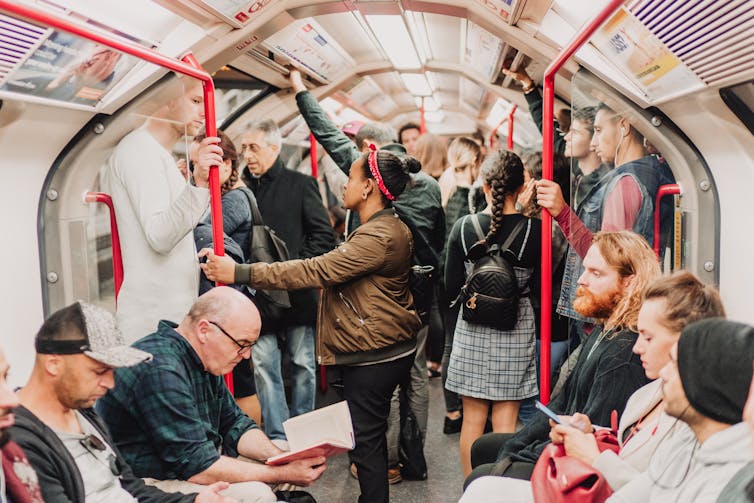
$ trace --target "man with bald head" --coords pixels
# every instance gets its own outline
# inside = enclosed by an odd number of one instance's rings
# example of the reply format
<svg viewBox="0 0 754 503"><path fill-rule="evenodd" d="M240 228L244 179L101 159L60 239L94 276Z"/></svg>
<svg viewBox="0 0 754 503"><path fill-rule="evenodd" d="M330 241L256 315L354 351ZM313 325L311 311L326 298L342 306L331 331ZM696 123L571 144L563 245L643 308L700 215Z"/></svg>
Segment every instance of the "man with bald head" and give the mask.
<svg viewBox="0 0 754 503"><path fill-rule="evenodd" d="M165 490L195 491L197 486L222 481L232 483L224 494L245 502L277 501L271 487L285 482L305 487L315 481L325 469L325 457L311 458L276 467L256 463L283 452L236 406L222 379L223 374L230 372L241 359L248 359L261 330L261 319L255 306L244 294L227 287L217 287L199 297L179 325L164 320L160 321L156 332L138 341L132 346L153 354L153 362L116 370L115 386L96 406L108 425L118 447L136 474Z"/></svg>

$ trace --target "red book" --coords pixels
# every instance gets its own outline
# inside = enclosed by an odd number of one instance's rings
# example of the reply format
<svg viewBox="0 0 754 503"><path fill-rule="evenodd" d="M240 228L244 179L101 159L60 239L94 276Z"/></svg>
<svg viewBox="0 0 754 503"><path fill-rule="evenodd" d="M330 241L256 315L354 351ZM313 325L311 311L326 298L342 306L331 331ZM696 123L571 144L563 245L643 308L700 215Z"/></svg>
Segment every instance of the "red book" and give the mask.
<svg viewBox="0 0 754 503"><path fill-rule="evenodd" d="M321 456L330 457L353 449L355 442L351 417L347 402L343 401L287 420L283 424L290 449L289 451L267 459L266 463L273 466L285 464L297 460Z"/></svg>

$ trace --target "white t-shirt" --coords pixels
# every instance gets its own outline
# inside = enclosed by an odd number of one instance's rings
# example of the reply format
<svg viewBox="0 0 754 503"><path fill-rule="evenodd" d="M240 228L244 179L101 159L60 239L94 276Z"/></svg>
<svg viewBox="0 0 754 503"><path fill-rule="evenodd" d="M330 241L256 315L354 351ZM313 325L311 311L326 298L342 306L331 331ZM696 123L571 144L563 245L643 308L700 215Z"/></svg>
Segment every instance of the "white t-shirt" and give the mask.
<svg viewBox="0 0 754 503"><path fill-rule="evenodd" d="M116 147L100 174L102 190L112 197L116 215L123 260L124 280L118 299L116 317L118 325L129 344L155 331L159 320L164 319L179 323L198 296L199 267L192 232L209 205L209 190L190 185L181 175L171 154L145 129L140 128L125 136Z"/></svg>
<svg viewBox="0 0 754 503"><path fill-rule="evenodd" d="M115 455L111 447L106 443L93 425L78 412L75 413L84 434L73 434L62 432L55 432L73 457L81 475L84 485L86 503L134 503L138 500L123 489L118 478L111 469L112 464L114 467ZM85 446L83 441L90 435L97 436L105 450L99 450L91 446Z"/></svg>

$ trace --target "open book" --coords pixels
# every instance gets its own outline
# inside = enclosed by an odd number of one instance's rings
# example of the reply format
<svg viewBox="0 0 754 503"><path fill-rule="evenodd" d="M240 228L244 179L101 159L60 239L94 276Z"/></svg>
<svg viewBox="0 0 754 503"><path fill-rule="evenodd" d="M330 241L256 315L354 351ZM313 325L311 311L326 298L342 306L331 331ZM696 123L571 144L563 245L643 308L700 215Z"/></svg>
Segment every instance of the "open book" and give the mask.
<svg viewBox="0 0 754 503"><path fill-rule="evenodd" d="M353 449L355 445L355 441L350 412L346 401L342 401L335 404L289 419L282 424L288 440L290 451L267 459L266 464L271 465L279 465L302 459L319 456L329 457Z"/></svg>

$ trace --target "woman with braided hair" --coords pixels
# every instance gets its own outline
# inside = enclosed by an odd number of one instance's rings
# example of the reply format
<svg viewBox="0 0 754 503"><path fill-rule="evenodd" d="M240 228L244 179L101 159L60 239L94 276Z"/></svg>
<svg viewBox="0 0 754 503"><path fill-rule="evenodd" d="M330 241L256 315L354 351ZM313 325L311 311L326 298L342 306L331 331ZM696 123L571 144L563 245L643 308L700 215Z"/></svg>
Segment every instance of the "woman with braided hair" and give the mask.
<svg viewBox="0 0 754 503"><path fill-rule="evenodd" d="M200 251L200 257L207 256L207 262L201 267L210 279L228 283L249 284L255 288L291 290L316 287L323 288L317 319L317 355L319 364L340 366L343 377L343 395L349 406L355 434L355 447L350 456L357 469L362 503L387 503L389 499L386 431L391 397L396 386L407 381L416 349L416 337L421 324L409 288L409 273L413 252L412 233L395 212L392 203L410 183L409 174L420 171L420 163L412 157L398 155L386 150L373 150L353 161L343 195L344 208L357 212L362 223L337 249L317 257L273 263L236 264L228 256L217 257L208 249Z"/></svg>
<svg viewBox="0 0 754 503"><path fill-rule="evenodd" d="M455 223L449 237L445 269L445 282L449 299L455 298L460 292L471 264L466 257L469 248L478 241L485 241L487 245L503 244L512 233L517 232L509 248L515 255L514 269L521 294L516 325L511 331L467 322L459 312L450 359L446 388L462 396L463 418L460 440L461 465L466 476L471 470L470 449L473 442L483 434L490 406L493 432L515 432L520 400L538 395L536 376L535 349L536 332L534 312L529 296L529 282L539 261L541 232L540 220L524 217L515 208L516 200L524 185L524 167L519 157L511 151L501 150L489 154L481 168L487 207L482 213L465 216Z"/></svg>

